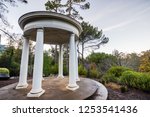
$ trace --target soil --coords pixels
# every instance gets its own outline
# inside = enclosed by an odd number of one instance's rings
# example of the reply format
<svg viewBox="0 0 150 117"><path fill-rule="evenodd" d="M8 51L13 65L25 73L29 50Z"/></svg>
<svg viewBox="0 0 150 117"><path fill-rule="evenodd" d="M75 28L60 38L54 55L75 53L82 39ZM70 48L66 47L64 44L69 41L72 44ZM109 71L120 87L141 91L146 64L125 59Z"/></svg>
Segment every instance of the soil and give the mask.
<svg viewBox="0 0 150 117"><path fill-rule="evenodd" d="M129 88L128 91L123 93L119 90L115 90L109 87L107 87L108 93L108 100L150 100L150 93L142 91L137 89Z"/></svg>
<svg viewBox="0 0 150 117"><path fill-rule="evenodd" d="M150 100L150 93L144 92L140 90L129 88L127 92L123 93L121 93L120 89L115 89L109 86L105 87L108 89L108 100ZM18 78L13 78L15 79L1 80L0 78L0 88L10 84L18 82Z"/></svg>

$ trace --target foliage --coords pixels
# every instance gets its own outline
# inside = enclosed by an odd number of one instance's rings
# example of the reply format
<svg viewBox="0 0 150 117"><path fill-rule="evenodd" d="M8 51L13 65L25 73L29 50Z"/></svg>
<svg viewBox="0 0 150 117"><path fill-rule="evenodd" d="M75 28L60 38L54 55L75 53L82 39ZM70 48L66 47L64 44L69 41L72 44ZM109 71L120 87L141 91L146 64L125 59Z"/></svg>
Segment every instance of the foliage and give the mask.
<svg viewBox="0 0 150 117"><path fill-rule="evenodd" d="M83 10L88 9L90 8L90 4L89 2L85 3L87 1L85 0L68 0L63 4L60 2L63 0L48 0L45 4L46 10L48 10L52 12L55 12L67 15L68 16L73 18L82 20L83 19L81 15L80 17L79 11L77 11L77 9L73 6L79 6L81 10L82 9Z"/></svg>
<svg viewBox="0 0 150 117"><path fill-rule="evenodd" d="M114 57L115 56L117 60L117 65L127 67L132 69L136 71L138 71L140 63L140 56L136 53L126 54L122 52L117 51L119 50L114 50L113 53Z"/></svg>
<svg viewBox="0 0 150 117"><path fill-rule="evenodd" d="M66 75L64 76L68 75L68 70L66 66L67 65L63 65L63 75Z"/></svg>
<svg viewBox="0 0 150 117"><path fill-rule="evenodd" d="M50 72L51 68L50 68L52 64L53 60L51 56L49 56L47 52L44 52L44 58L43 71L44 76L49 76L50 74Z"/></svg>
<svg viewBox="0 0 150 117"><path fill-rule="evenodd" d="M55 65L51 66L50 70L50 74L58 74L58 64L53 64Z"/></svg>
<svg viewBox="0 0 150 117"><path fill-rule="evenodd" d="M142 55L140 59L140 64L139 71L144 72L150 72L150 50L147 51L143 52L142 51Z"/></svg>
<svg viewBox="0 0 150 117"><path fill-rule="evenodd" d="M2 54L1 53L0 60L0 67L4 67L9 69L10 71L10 76L18 76L19 74L20 69L21 55L21 50L19 45L16 49L14 46L8 46ZM34 54L30 52L30 56ZM29 58L29 63L30 63L30 59ZM29 69L30 67L30 66L29 64Z"/></svg>
<svg viewBox="0 0 150 117"><path fill-rule="evenodd" d="M67 0L67 2L64 6L66 7L66 10L65 10L67 13L67 15L73 18L76 18L81 20L84 18L79 14L79 10L78 12L77 9L76 10L74 6L79 6L80 9L85 10L90 8L90 3L89 2L85 3L87 1L85 0Z"/></svg>
<svg viewBox="0 0 150 117"><path fill-rule="evenodd" d="M9 70L6 68L0 68L0 74L9 74Z"/></svg>
<svg viewBox="0 0 150 117"><path fill-rule="evenodd" d="M62 9L63 5L61 4L61 0L56 0L50 1L48 0L45 4L46 10L54 12L58 12L63 13L65 11Z"/></svg>
<svg viewBox="0 0 150 117"><path fill-rule="evenodd" d="M89 73L89 77L92 78L99 78L100 76L100 74L97 69L91 69Z"/></svg>
<svg viewBox="0 0 150 117"><path fill-rule="evenodd" d="M10 75L13 76L19 76L20 70L20 64L14 61L12 61L12 62L9 69L10 71Z"/></svg>
<svg viewBox="0 0 150 117"><path fill-rule="evenodd" d="M145 73L141 73L133 71L126 71L122 74L121 79L122 80L120 80L122 84L124 84L131 87L140 89L146 91L150 91L150 74Z"/></svg>
<svg viewBox="0 0 150 117"><path fill-rule="evenodd" d="M116 63L117 61L115 56L109 54L101 53L91 53L86 59L91 63L95 63L97 66L97 70L98 68L99 72L105 73L110 67L116 65Z"/></svg>
<svg viewBox="0 0 150 117"><path fill-rule="evenodd" d="M107 82L114 82L119 83L120 81L120 77L122 76L123 72L128 71L133 71L130 69L125 67L119 66L114 66L110 68L103 77L103 80Z"/></svg>
<svg viewBox="0 0 150 117"><path fill-rule="evenodd" d="M87 71L85 67L81 64L80 64L78 68L78 71L79 75L86 77L87 75Z"/></svg>

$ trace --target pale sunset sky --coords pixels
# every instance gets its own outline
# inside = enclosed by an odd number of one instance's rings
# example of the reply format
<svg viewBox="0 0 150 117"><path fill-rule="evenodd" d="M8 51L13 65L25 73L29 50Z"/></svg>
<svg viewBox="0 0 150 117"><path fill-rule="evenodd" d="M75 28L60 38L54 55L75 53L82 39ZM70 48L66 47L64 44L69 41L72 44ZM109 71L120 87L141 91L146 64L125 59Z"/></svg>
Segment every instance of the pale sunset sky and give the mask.
<svg viewBox="0 0 150 117"><path fill-rule="evenodd" d="M84 20L89 22L91 24L98 28L103 30L103 32L110 40L107 44L103 46L98 50L95 52L101 52L112 53L113 50L118 50L121 52L128 53L135 52L140 53L141 51L145 51L150 49L150 0L87 0L91 3L91 8L88 10L81 11L80 13L84 18ZM28 4L26 5L22 4L18 4L18 7L9 7L9 12L10 13L6 14L8 20L14 27L12 31L15 31L15 33L22 33L22 31L19 26L18 24L18 20L20 16L27 12L45 10L45 8L44 3L48 0L28 0ZM5 43L4 41L1 42Z"/></svg>

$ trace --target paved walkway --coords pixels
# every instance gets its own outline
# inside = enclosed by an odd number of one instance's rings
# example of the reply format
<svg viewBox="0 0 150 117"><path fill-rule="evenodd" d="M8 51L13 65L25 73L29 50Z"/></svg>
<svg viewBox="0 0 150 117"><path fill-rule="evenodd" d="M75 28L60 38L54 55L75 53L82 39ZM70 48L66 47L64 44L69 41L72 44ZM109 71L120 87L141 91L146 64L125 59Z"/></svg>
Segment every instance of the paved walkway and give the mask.
<svg viewBox="0 0 150 117"><path fill-rule="evenodd" d="M81 100L86 99L91 96L97 91L99 87L97 83L93 80L86 78L81 78L81 81L77 82L77 83L80 87L80 88L74 91L69 91L71 90L66 89L66 87L68 83L68 78L61 79L59 78L45 78L45 80L43 82L43 88L45 91L45 92L41 97L37 98L30 98L26 96L27 94L31 89L31 84L32 80L28 81L29 85L27 89L22 89L16 90L15 88L17 84L17 83L6 86L2 88L0 88L0 99L3 100L33 100L31 99L40 100Z"/></svg>

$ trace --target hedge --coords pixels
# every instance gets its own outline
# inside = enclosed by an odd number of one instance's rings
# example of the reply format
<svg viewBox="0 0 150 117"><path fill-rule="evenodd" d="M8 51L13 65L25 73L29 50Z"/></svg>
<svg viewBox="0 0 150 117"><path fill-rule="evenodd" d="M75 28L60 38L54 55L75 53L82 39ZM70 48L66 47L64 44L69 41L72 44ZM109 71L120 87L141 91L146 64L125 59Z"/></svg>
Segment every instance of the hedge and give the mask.
<svg viewBox="0 0 150 117"><path fill-rule="evenodd" d="M0 74L9 74L9 70L6 68L0 68Z"/></svg>

